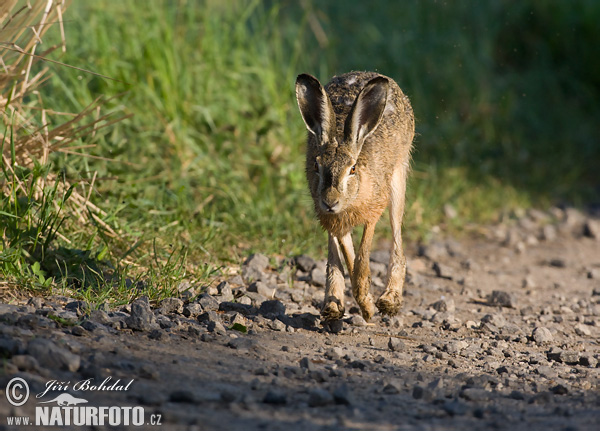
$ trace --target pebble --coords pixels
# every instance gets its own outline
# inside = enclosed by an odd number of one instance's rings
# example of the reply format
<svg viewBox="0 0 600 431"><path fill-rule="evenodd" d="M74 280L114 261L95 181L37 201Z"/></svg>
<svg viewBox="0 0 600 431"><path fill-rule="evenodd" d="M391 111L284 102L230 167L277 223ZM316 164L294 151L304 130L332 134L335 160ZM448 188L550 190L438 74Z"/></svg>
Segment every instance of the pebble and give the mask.
<svg viewBox="0 0 600 431"><path fill-rule="evenodd" d="M390 337L388 341L388 347L391 351L396 352L398 352L406 350L406 347L404 342L399 338L394 337Z"/></svg>
<svg viewBox="0 0 600 431"><path fill-rule="evenodd" d="M318 287L324 287L326 284L326 270L318 266L314 267L316 268L313 268L310 274L312 284Z"/></svg>
<svg viewBox="0 0 600 431"><path fill-rule="evenodd" d="M182 314L186 317L191 318L195 318L201 314L202 314L204 310L203 309L201 305L197 303L192 303L184 306Z"/></svg>
<svg viewBox="0 0 600 431"><path fill-rule="evenodd" d="M507 321L503 314L497 313L493 314L487 314L482 317L481 322L484 323L489 323L493 325L497 328L502 328L507 325Z"/></svg>
<svg viewBox="0 0 600 431"><path fill-rule="evenodd" d="M584 229L584 234L589 237L593 239L600 240L600 220L589 219L585 222Z"/></svg>
<svg viewBox="0 0 600 431"><path fill-rule="evenodd" d="M40 366L51 369L59 369L74 372L79 369L81 362L81 357L70 352L64 348L57 345L52 340L37 338L30 341L27 347L28 354L35 358L40 365Z"/></svg>
<svg viewBox="0 0 600 431"><path fill-rule="evenodd" d="M202 310L206 311L209 310L215 310L215 311L219 309L219 301L213 296L207 293L200 294L196 302L201 306Z"/></svg>
<svg viewBox="0 0 600 431"><path fill-rule="evenodd" d="M430 305L430 307L439 312L447 312L452 313L456 311L455 303L453 299L442 299L440 300L435 302Z"/></svg>
<svg viewBox="0 0 600 431"><path fill-rule="evenodd" d="M218 284L217 286L217 290L220 297L221 301L233 301L234 297L232 289L230 284L228 281L224 281Z"/></svg>
<svg viewBox="0 0 600 431"><path fill-rule="evenodd" d="M148 331L157 327L156 319L151 309L147 298L146 297L135 300L131 305L131 314L125 320L125 322L129 328L139 331Z"/></svg>
<svg viewBox="0 0 600 431"><path fill-rule="evenodd" d="M269 390L263 399L263 403L267 404L282 405L286 404L287 402L287 398L286 394L278 390Z"/></svg>
<svg viewBox="0 0 600 431"><path fill-rule="evenodd" d="M311 271L317 264L315 260L311 257L307 255L300 255L295 258L295 263L298 268L302 271L307 273Z"/></svg>
<svg viewBox="0 0 600 431"><path fill-rule="evenodd" d="M286 306L279 300L268 300L262 302L258 310L259 314L272 319L286 314Z"/></svg>
<svg viewBox="0 0 600 431"><path fill-rule="evenodd" d="M219 304L219 311L228 312L232 311L240 313L246 316L253 315L257 314L257 309L253 306L248 304L244 304L237 302L230 302L224 301Z"/></svg>
<svg viewBox="0 0 600 431"><path fill-rule="evenodd" d="M261 281L257 281L250 284L247 289L248 292L256 293L266 298L272 299L277 289L276 286L269 285L265 282Z"/></svg>
<svg viewBox="0 0 600 431"><path fill-rule="evenodd" d="M269 261L268 257L262 254L253 254L245 261L242 267L242 275L243 279L249 282L262 280L266 278L265 270L269 267Z"/></svg>
<svg viewBox="0 0 600 431"><path fill-rule="evenodd" d="M356 327L366 327L367 323L361 315L355 314L346 320L349 325Z"/></svg>
<svg viewBox="0 0 600 431"><path fill-rule="evenodd" d="M160 304L159 312L162 314L169 314L174 313L181 314L183 311L183 307L184 303L181 299L173 297L169 297L162 300Z"/></svg>
<svg viewBox="0 0 600 431"><path fill-rule="evenodd" d="M342 384L336 388L333 392L333 397L336 404L341 405L350 405L354 404L353 398L346 384Z"/></svg>
<svg viewBox="0 0 600 431"><path fill-rule="evenodd" d="M588 325L580 323L574 326L575 333L580 336L589 336L591 335L591 331L588 326Z"/></svg>
<svg viewBox="0 0 600 431"><path fill-rule="evenodd" d="M487 296L487 301L489 305L494 306L511 308L515 308L516 303L514 297L511 293L504 291L499 290L495 290Z"/></svg>
<svg viewBox="0 0 600 431"><path fill-rule="evenodd" d="M552 334L547 328L539 326L534 329L532 333L532 337L534 341L538 344L543 344L553 342L554 338Z"/></svg>
<svg viewBox="0 0 600 431"><path fill-rule="evenodd" d="M312 371L316 370L316 366L314 364L308 357L304 357L299 361L300 367L309 371L309 372Z"/></svg>
<svg viewBox="0 0 600 431"><path fill-rule="evenodd" d="M309 395L308 402L309 407L319 407L329 405L334 403L334 399L333 395L329 392L323 389L319 388L314 388L309 391Z"/></svg>
<svg viewBox="0 0 600 431"><path fill-rule="evenodd" d="M432 268L435 273L437 277L447 279L453 279L454 277L454 271L452 268L445 264L436 261L436 262L433 263Z"/></svg>

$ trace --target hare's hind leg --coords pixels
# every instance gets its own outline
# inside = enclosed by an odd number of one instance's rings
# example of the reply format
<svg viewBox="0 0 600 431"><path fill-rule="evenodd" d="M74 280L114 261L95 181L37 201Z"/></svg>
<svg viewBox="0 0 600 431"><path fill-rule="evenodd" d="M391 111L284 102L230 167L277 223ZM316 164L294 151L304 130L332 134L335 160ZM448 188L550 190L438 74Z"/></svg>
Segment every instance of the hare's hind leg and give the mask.
<svg viewBox="0 0 600 431"><path fill-rule="evenodd" d="M403 250L401 231L405 202L406 181L408 168L405 164L401 163L395 170L392 177L390 205L390 218L393 237L393 242L388 269L388 274L386 288L384 292L378 300L376 305L382 314L394 315L397 314L402 304L402 294L406 271L406 259Z"/></svg>
<svg viewBox="0 0 600 431"><path fill-rule="evenodd" d="M341 319L344 314L344 290L345 288L343 268L340 253L340 249L338 239L329 232L327 271L326 287L324 303L320 313L325 320L334 320Z"/></svg>

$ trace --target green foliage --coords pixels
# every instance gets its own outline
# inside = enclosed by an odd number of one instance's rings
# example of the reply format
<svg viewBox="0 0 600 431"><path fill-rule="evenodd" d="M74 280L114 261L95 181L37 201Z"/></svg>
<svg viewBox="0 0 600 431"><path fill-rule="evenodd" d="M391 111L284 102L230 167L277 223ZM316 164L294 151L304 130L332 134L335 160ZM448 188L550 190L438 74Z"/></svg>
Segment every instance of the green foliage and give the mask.
<svg viewBox="0 0 600 431"><path fill-rule="evenodd" d="M125 92L112 107L135 115L83 141L92 155L114 160L53 156L53 172L62 171L70 181L89 180L99 172L92 201L109 213L108 219L119 226L130 248L104 236L100 250L82 245L65 260L76 263L61 269L79 281L101 272L89 260L110 261L118 283L98 287L99 297L117 291L123 300L133 293L131 287L150 277L155 296L174 287L186 275L184 262L193 262L201 277L209 277L220 262L237 262L252 249L268 253L320 252L326 243L313 217L303 171L304 126L297 111L293 91L294 76L306 71L326 80L334 74L352 70L376 70L395 78L412 100L417 118L417 133L404 232L413 239L426 237L434 225L459 231L466 223L492 221L502 212L532 205L592 202L598 198L600 150L597 141L600 108L598 104L600 61L594 51L600 42L596 27L600 14L597 1L452 2L379 0L374 2L194 1L110 2L75 2L65 23L68 49L61 61L113 77L116 82L51 65L55 74L42 91L58 111L78 111L98 96ZM61 219L57 212L47 220L48 232L20 234L11 241L38 241L40 253ZM26 226L26 211L43 211L24 201L16 211L14 196L2 221ZM102 235L98 226L75 233L75 244L87 244L90 235ZM9 265L17 249L5 246L0 264ZM448 221L442 209L447 202L455 207L459 217ZM77 273L80 267L91 267L91 274Z"/></svg>

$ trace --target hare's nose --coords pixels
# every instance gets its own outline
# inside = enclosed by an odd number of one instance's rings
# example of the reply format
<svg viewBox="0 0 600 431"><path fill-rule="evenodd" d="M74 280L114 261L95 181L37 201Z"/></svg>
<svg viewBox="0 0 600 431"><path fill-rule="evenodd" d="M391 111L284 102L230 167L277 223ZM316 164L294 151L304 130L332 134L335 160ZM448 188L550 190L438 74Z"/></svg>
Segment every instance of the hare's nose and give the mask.
<svg viewBox="0 0 600 431"><path fill-rule="evenodd" d="M328 212L335 212L339 203L339 201L337 201L330 203L323 199L321 202L321 204L324 210L325 210Z"/></svg>

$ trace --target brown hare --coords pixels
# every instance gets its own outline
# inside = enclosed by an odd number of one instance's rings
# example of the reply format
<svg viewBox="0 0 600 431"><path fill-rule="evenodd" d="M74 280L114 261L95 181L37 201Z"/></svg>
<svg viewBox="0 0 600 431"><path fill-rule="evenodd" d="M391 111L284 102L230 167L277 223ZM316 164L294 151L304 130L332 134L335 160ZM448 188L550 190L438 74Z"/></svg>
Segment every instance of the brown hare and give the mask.
<svg viewBox="0 0 600 431"><path fill-rule="evenodd" d="M306 174L316 213L322 227L328 231L328 259L325 298L321 313L325 320L341 319L344 314L344 276L341 254L344 258L351 278L353 295L361 310L363 317L368 321L374 314L373 298L369 292L371 281L369 262L370 251L375 225L389 204L393 241L385 290L376 304L381 313L392 315L398 312L402 303L402 293L406 271L406 261L402 247L401 228L405 204L405 191L414 131L414 118L411 104L393 79L371 72L351 72L333 78L324 88L313 75L300 74L296 81L296 95L301 114L308 130ZM351 233L354 227L364 224L364 231L358 252L355 256Z"/></svg>

